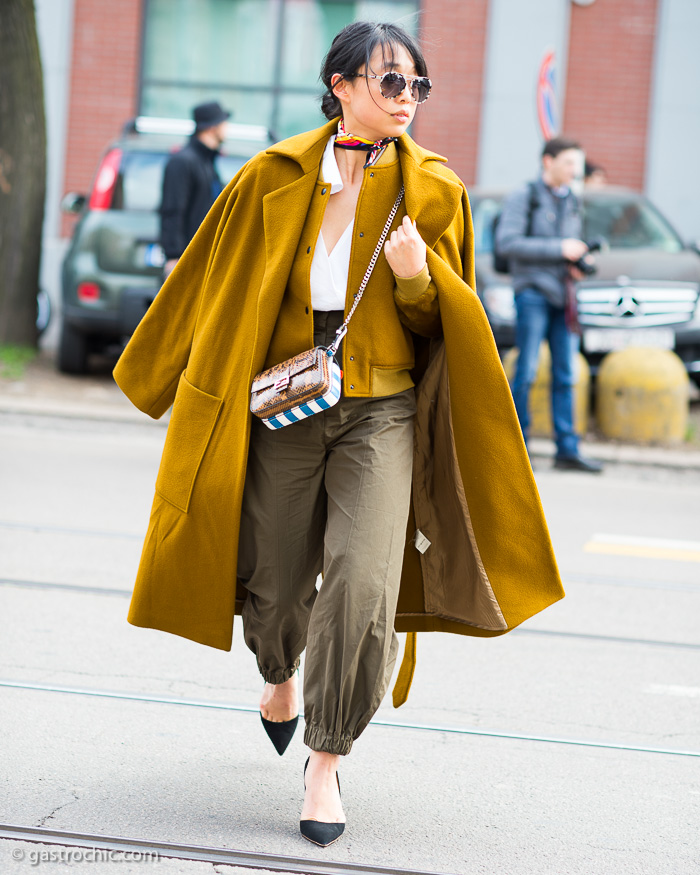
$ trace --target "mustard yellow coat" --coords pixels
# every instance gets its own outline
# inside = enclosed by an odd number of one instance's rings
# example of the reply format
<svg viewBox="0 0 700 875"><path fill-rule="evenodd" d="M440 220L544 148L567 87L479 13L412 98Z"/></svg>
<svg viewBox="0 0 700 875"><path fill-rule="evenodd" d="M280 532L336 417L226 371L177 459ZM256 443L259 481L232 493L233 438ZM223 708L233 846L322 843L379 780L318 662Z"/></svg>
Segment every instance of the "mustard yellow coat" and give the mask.
<svg viewBox="0 0 700 875"><path fill-rule="evenodd" d="M335 125L283 141L250 161L223 192L136 331L114 370L116 382L139 409L157 419L174 403L156 486L156 492L128 619L135 625L159 629L228 651L231 646L234 613L239 612L245 592L236 582L237 544L250 429L249 394L252 378L263 368L314 189L324 147ZM431 358L418 383L413 497L396 623L397 631L442 631L481 636L501 635L564 596L549 535L510 393L488 323L474 288L472 224L466 189L439 156L424 150L404 134L397 142L407 210L428 246L428 269L437 290L445 342L433 343ZM369 288L356 314L372 326L375 315ZM301 323L297 345L310 346L309 323ZM354 318L356 343L362 343ZM386 216L376 216L380 228Z"/></svg>

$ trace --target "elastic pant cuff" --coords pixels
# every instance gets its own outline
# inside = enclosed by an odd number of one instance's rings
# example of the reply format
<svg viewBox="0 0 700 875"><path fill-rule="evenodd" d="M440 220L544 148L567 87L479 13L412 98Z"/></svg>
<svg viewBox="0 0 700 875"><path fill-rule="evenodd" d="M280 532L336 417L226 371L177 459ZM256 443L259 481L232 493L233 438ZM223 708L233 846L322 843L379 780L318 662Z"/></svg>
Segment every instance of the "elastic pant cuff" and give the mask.
<svg viewBox="0 0 700 875"><path fill-rule="evenodd" d="M336 755L345 755L349 754L353 743L353 738L348 734L334 734L330 733L318 726L311 725L307 725L305 729L304 738L304 744L313 750L319 752L326 752Z"/></svg>
<svg viewBox="0 0 700 875"><path fill-rule="evenodd" d="M283 683L290 679L298 669L301 660L298 657L292 667L288 668L271 670L270 671L263 669L259 664L258 666L260 673L266 682L274 685L278 685Z"/></svg>

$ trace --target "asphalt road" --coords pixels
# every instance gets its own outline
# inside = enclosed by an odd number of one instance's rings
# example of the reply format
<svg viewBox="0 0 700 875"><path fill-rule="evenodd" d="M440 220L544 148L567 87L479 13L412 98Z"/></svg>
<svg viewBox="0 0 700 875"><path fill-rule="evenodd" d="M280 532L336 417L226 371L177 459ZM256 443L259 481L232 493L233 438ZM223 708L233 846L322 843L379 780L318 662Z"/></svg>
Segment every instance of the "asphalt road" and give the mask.
<svg viewBox="0 0 700 875"><path fill-rule="evenodd" d="M276 757L255 712L262 685L237 623L232 653L222 653L164 634L130 627L125 619L165 431L160 425L0 413L0 681L0 700L2 755L0 822L449 873L504 873L508 875L698 875L700 867L700 471L611 465L601 477L558 472L538 458L535 469L568 597L502 639L485 640L430 634L419 636L417 670L409 702L396 712L389 697L342 767L341 779L348 826L342 840L324 852L303 841L298 832L305 752L299 731L284 758ZM42 846L0 840L0 872L59 871L67 864L37 857ZM161 859L157 872L214 872L211 864ZM84 863L84 871L145 872L144 864Z"/></svg>

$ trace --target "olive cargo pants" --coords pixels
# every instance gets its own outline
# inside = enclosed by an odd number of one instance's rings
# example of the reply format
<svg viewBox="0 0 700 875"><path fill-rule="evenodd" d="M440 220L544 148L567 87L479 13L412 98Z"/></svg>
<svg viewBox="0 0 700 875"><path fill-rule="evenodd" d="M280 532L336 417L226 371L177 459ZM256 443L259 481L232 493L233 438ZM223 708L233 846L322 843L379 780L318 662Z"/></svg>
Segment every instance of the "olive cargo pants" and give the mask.
<svg viewBox="0 0 700 875"><path fill-rule="evenodd" d="M273 432L254 417L243 502L239 546L238 577L248 591L242 614L245 643L255 653L262 676L275 685L291 678L306 648L304 679L305 744L316 750L346 755L379 706L390 682L398 648L394 625L405 542L411 485L415 399L413 389L381 398L342 398L334 408ZM315 313L315 345L330 343L342 318L342 313ZM315 583L320 571L324 580L318 592Z"/></svg>

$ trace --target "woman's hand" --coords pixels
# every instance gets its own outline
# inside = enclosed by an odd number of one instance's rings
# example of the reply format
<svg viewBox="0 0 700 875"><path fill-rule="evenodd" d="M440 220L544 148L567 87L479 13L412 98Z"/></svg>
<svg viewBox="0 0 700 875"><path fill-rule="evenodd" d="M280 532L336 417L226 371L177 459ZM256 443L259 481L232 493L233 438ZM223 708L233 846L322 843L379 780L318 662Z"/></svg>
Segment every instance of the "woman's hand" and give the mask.
<svg viewBox="0 0 700 875"><path fill-rule="evenodd" d="M421 272L426 263L426 245L417 230L416 224L406 215L400 226L391 234L384 247L386 259L394 274L398 277L406 278L415 276Z"/></svg>

